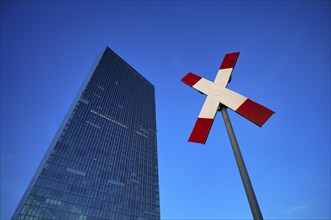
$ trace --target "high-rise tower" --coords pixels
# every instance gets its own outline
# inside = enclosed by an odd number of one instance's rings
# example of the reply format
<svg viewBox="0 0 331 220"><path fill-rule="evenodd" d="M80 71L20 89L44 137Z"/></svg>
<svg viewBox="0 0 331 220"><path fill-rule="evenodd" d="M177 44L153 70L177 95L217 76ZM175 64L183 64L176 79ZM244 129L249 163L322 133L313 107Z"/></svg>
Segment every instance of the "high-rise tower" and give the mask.
<svg viewBox="0 0 331 220"><path fill-rule="evenodd" d="M157 152L156 129L155 97L154 86L115 53L107 47L95 62L47 151L12 217L16 219L129 219L160 219Z"/></svg>

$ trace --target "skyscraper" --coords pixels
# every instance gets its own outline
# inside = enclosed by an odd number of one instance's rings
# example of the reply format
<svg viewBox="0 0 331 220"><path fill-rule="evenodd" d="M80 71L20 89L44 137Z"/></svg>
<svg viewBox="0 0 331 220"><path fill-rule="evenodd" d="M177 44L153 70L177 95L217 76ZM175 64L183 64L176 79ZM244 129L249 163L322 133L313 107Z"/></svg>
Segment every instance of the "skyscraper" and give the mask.
<svg viewBox="0 0 331 220"><path fill-rule="evenodd" d="M155 100L154 86L115 53L107 47L95 62L56 134L13 215L13 219L142 219L160 219L157 152Z"/></svg>

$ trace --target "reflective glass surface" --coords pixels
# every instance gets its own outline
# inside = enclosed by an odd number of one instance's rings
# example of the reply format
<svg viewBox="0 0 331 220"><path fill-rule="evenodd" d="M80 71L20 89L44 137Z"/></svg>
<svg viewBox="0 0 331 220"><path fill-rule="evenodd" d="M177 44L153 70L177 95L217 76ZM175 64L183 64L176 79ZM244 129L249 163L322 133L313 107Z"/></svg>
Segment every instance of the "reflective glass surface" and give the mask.
<svg viewBox="0 0 331 220"><path fill-rule="evenodd" d="M78 101L72 109L59 137L53 146L48 157L42 165L38 174L25 199L22 199L20 210L16 210L16 218L21 219L140 219L160 219L156 130L155 95L154 86L111 50L107 47L81 94Z"/></svg>

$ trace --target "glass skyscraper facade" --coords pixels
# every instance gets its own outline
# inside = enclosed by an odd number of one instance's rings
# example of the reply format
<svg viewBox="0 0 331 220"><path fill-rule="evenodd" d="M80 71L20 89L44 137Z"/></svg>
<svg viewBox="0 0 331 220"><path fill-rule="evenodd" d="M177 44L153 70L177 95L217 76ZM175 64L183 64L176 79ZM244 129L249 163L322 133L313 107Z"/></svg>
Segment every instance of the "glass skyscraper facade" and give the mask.
<svg viewBox="0 0 331 220"><path fill-rule="evenodd" d="M154 86L115 53L107 47L93 65L90 71L45 155L20 202L14 214L12 219L75 219L84 220L91 219L95 220L100 219L160 219L156 126L155 99L155 93Z"/></svg>

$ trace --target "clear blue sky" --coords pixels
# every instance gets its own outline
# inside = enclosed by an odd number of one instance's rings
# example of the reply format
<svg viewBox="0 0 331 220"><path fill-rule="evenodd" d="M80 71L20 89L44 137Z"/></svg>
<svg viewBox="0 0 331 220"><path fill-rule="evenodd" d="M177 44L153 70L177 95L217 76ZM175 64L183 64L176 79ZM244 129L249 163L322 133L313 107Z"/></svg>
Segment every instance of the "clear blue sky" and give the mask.
<svg viewBox="0 0 331 220"><path fill-rule="evenodd" d="M246 219L252 217L221 115L217 116L205 146L186 142L206 97L179 81L185 74L191 71L210 80L214 79L225 53L241 51L229 88L242 94L268 107L276 112L264 126L260 128L229 110L230 115L263 215L267 219L330 219L330 1L160 1L152 2L110 1L90 2L86 1L56 2L1 1L1 219L7 219L11 216L95 58L107 45L111 48L156 86L156 95L161 213L162 219Z"/></svg>

